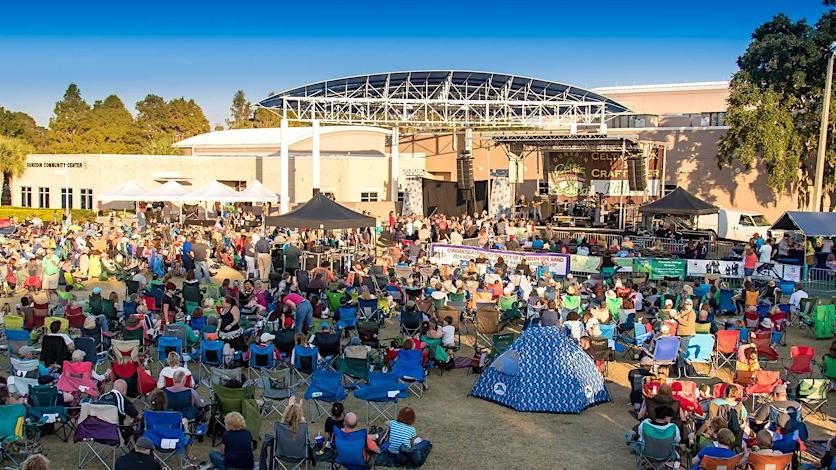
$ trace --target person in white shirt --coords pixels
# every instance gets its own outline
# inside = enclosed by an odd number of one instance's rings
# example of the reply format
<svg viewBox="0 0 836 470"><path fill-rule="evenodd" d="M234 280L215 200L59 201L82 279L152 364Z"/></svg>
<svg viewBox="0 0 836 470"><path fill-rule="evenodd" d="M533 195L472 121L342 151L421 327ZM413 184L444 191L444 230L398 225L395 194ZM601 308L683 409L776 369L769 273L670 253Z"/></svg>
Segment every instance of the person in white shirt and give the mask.
<svg viewBox="0 0 836 470"><path fill-rule="evenodd" d="M636 290L633 294L633 298L635 306L635 310L638 311L642 311L643 309L643 305L644 297L642 292L638 290Z"/></svg>
<svg viewBox="0 0 836 470"><path fill-rule="evenodd" d="M802 288L801 284L796 284L795 291L791 294L790 299L790 304L792 308L796 311L800 310L800 303L802 299L808 298L808 294Z"/></svg>
<svg viewBox="0 0 836 470"><path fill-rule="evenodd" d="M146 276L147 272L147 268L143 265L139 272L132 277L132 280L138 283L139 287L139 293L145 290L148 281Z"/></svg>
<svg viewBox="0 0 836 470"><path fill-rule="evenodd" d="M443 319L445 324L441 329L442 335L442 346L451 348L455 347L455 328L452 324L453 320L449 315Z"/></svg>
<svg viewBox="0 0 836 470"><path fill-rule="evenodd" d="M449 234L450 239L450 243L454 245L460 245L463 243L463 239L462 235L457 231L459 230L454 230Z"/></svg>
<svg viewBox="0 0 836 470"><path fill-rule="evenodd" d="M758 251L759 255L759 262L771 262L772 250L771 239L770 239L760 247Z"/></svg>

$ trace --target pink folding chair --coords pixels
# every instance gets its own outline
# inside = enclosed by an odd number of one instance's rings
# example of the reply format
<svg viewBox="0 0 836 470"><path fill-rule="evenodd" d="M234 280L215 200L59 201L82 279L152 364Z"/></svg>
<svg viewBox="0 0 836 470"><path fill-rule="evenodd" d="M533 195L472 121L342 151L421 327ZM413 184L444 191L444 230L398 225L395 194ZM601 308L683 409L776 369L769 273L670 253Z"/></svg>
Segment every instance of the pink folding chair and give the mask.
<svg viewBox="0 0 836 470"><path fill-rule="evenodd" d="M82 392L93 397L98 396L98 385L92 377L93 364L90 362L77 362L63 361L62 373L57 382L57 387L60 391L69 393Z"/></svg>

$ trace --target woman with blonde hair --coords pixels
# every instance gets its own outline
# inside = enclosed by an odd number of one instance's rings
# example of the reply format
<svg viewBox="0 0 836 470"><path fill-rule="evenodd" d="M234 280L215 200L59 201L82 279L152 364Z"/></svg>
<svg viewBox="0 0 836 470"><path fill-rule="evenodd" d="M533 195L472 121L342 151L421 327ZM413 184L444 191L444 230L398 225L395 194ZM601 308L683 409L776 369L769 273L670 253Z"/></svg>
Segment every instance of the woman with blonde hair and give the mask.
<svg viewBox="0 0 836 470"><path fill-rule="evenodd" d="M174 384L174 376L178 371L182 371L187 375L186 384L190 387L192 383L191 372L188 368L182 366L179 354L172 350L167 356L167 366L162 369L159 375L157 384L158 388L162 389Z"/></svg>
<svg viewBox="0 0 836 470"><path fill-rule="evenodd" d="M303 412L303 400L297 400L295 396L291 396L285 409L283 415L282 423L288 427L294 434L298 432L301 424L306 423Z"/></svg>
<svg viewBox="0 0 836 470"><path fill-rule="evenodd" d="M209 452L209 457L212 464L217 470L224 470L231 468L246 470L254 469L254 458L252 448L252 443L253 439L251 434L246 428L246 422L243 416L237 412L231 412L226 415L224 419L224 432L219 450Z"/></svg>

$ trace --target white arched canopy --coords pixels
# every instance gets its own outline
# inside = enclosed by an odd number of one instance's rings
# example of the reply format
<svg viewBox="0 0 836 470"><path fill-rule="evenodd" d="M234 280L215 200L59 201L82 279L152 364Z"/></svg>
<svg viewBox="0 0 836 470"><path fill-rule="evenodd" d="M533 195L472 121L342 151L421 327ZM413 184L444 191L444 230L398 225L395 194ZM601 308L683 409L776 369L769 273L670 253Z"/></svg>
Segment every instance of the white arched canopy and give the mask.
<svg viewBox="0 0 836 470"><path fill-rule="evenodd" d="M190 192L181 198L182 201L205 202L232 202L245 201L239 192L233 190L228 186L217 181L213 181L205 187Z"/></svg>
<svg viewBox="0 0 836 470"><path fill-rule="evenodd" d="M134 202L147 200L148 189L131 180L112 190L103 193L98 196L98 200L103 202L120 201Z"/></svg>
<svg viewBox="0 0 836 470"><path fill-rule="evenodd" d="M246 184L247 185L246 189L240 192L239 195L241 197L240 201L251 202L271 203L279 201L279 196L271 191L258 180L254 180Z"/></svg>

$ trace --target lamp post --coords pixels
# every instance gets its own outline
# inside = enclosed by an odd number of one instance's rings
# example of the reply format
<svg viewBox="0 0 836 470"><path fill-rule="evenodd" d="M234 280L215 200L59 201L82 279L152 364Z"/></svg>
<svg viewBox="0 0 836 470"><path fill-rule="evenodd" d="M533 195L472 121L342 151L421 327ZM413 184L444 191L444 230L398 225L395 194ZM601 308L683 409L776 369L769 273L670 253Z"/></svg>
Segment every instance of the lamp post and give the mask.
<svg viewBox="0 0 836 470"><path fill-rule="evenodd" d="M827 142L832 82L834 63L834 57L836 54L836 42L832 42L830 46L825 89L823 97L823 103L820 127L819 143L817 155L815 177L812 206L812 210L816 212L821 211L821 201L823 190L823 178L825 158Z"/></svg>

